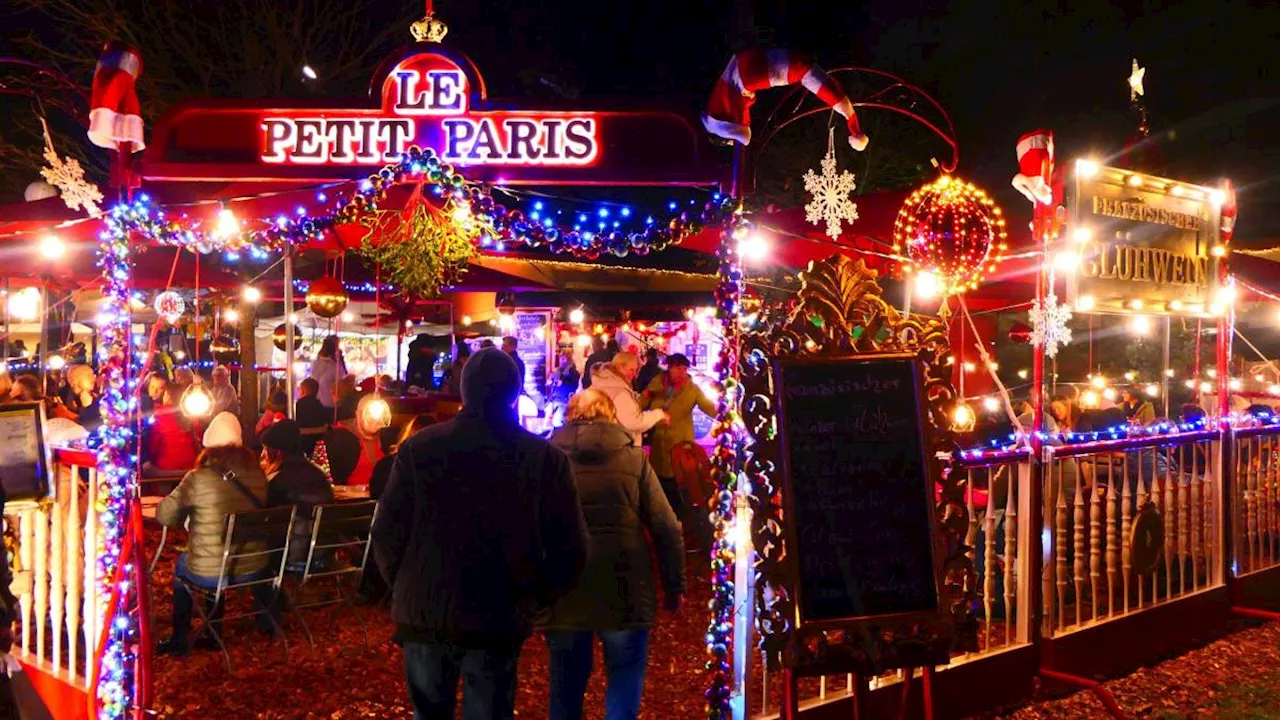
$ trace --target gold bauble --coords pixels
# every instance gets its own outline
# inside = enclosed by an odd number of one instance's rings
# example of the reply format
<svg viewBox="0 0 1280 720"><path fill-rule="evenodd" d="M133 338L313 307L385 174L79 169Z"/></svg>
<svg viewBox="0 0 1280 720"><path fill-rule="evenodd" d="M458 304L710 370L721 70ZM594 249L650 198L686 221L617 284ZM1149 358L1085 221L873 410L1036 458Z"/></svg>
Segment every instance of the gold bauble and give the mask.
<svg viewBox="0 0 1280 720"><path fill-rule="evenodd" d="M337 279L330 277L322 277L312 283L306 296L306 302L310 310L317 316L323 318L333 318L341 314L348 304L349 297L345 289Z"/></svg>
<svg viewBox="0 0 1280 720"><path fill-rule="evenodd" d="M286 351L286 324L282 323L273 330L272 339L273 344L279 351ZM303 340L303 334L299 328L295 324L294 329L294 344L295 350L300 347Z"/></svg>

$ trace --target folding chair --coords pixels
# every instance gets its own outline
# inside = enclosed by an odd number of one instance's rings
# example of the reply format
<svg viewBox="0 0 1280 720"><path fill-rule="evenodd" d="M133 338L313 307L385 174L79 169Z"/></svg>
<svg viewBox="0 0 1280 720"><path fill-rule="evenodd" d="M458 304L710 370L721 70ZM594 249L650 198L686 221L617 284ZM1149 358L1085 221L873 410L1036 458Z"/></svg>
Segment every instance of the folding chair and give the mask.
<svg viewBox="0 0 1280 720"><path fill-rule="evenodd" d="M369 556L372 525L376 514L377 501L357 501L336 503L316 506L313 511L311 536L305 564L290 564L286 572L299 578L295 600L289 605L302 626L309 644L314 648L314 640L300 610L343 603L361 623L365 650L368 646L367 624L342 584L348 574L361 578ZM334 579L337 595L306 603L301 602L301 590L310 580L329 577Z"/></svg>
<svg viewBox="0 0 1280 720"><path fill-rule="evenodd" d="M244 512L228 516L224 533L224 544L221 566L215 587L199 585L180 575L176 578L193 599L194 608L203 621L202 629L196 632L208 631L213 637L224 657L228 672L232 670L230 657L217 626L226 621L264 614L283 643L286 661L290 658L288 644L281 627L272 616L270 610L277 603L287 560L289 541L296 510L292 505ZM212 618L229 591L246 589L255 591L269 584L270 603L259 602L263 607L235 615L224 615L216 621ZM259 572L242 573L237 568L264 560L267 565Z"/></svg>

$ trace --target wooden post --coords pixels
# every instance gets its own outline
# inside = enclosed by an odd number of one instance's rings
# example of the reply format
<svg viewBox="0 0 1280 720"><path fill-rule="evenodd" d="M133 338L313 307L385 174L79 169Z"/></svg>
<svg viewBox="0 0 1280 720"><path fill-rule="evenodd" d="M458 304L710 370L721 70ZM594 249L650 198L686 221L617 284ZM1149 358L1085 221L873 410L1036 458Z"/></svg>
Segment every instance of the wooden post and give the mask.
<svg viewBox="0 0 1280 720"><path fill-rule="evenodd" d="M259 380L256 368L256 341L257 307L256 303L242 302L240 311L239 334L241 353L240 388L240 415L242 428L250 432L257 425L259 405Z"/></svg>

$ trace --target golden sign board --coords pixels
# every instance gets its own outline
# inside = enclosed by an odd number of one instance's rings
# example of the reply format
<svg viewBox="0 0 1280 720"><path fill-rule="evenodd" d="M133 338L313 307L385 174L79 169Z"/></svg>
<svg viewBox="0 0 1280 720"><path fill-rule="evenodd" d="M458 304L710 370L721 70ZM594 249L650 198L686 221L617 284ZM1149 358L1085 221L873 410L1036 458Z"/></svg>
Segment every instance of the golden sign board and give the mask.
<svg viewBox="0 0 1280 720"><path fill-rule="evenodd" d="M1066 277L1067 300L1079 312L1198 316L1211 314L1219 284L1219 260L1226 248L1218 248L1221 196L1213 189L1080 161L1075 165L1067 192L1068 221L1061 242L1063 250L1079 252L1080 266Z"/></svg>

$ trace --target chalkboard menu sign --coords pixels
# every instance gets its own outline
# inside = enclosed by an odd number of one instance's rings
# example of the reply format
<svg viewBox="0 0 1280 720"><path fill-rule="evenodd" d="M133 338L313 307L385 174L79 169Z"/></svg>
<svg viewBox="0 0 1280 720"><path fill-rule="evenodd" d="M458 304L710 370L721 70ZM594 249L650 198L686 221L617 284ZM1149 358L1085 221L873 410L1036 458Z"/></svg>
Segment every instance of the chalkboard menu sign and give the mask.
<svg viewBox="0 0 1280 720"><path fill-rule="evenodd" d="M540 404L546 400L548 370L548 334L550 330L550 313L546 311L528 312L517 311L515 315L517 347L517 354L525 365L524 392Z"/></svg>
<svg viewBox="0 0 1280 720"><path fill-rule="evenodd" d="M794 556L799 623L832 623L936 611L938 607L938 569L933 522L932 488L920 395L920 368L914 356L898 354L816 359L780 359L775 367L784 472L789 547Z"/></svg>
<svg viewBox="0 0 1280 720"><path fill-rule="evenodd" d="M21 403L0 407L0 484L9 502L20 500L36 500L49 495L49 473L46 444L43 435L43 405L39 403Z"/></svg>

